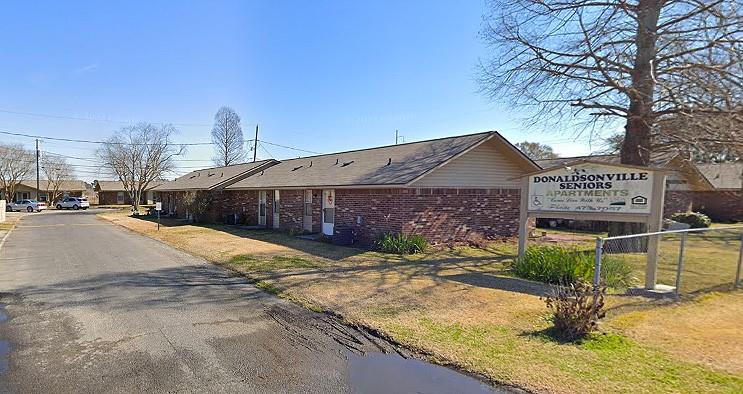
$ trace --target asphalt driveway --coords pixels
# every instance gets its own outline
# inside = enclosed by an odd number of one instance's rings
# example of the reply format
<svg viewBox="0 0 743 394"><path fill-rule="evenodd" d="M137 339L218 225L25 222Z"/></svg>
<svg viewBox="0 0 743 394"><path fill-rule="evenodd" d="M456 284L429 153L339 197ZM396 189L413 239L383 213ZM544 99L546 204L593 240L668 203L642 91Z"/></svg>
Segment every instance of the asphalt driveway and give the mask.
<svg viewBox="0 0 743 394"><path fill-rule="evenodd" d="M97 219L94 209L86 212L54 211L29 215L21 220L0 251L0 392L324 392L346 392L355 389L349 379L349 356L386 346L322 314L316 314L260 291L240 277L233 276L227 271L155 241L132 233Z"/></svg>

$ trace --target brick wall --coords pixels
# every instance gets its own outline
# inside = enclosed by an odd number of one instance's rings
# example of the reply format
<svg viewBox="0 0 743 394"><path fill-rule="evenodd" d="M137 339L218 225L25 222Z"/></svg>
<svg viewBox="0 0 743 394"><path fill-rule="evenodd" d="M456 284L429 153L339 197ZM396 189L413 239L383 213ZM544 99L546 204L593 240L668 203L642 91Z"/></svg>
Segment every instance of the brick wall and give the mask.
<svg viewBox="0 0 743 394"><path fill-rule="evenodd" d="M743 221L743 191L738 190L734 191L693 192L693 210L704 213L715 221L730 222Z"/></svg>
<svg viewBox="0 0 743 394"><path fill-rule="evenodd" d="M128 193L124 191L124 203L117 203L117 196L118 192L114 191L102 191L98 193L98 200L100 205L131 205L131 199Z"/></svg>
<svg viewBox="0 0 743 394"><path fill-rule="evenodd" d="M382 232L398 232L418 234L422 235L432 242L442 242L463 240L472 235L492 236L496 235L511 236L517 234L519 215L519 190L506 189L336 189L336 213L335 224L352 226L362 244L370 244Z"/></svg>
<svg viewBox="0 0 743 394"><path fill-rule="evenodd" d="M687 191L673 191L667 190L665 195L664 206L664 217L669 218L673 213L682 212L689 212L692 208L692 198L693 192Z"/></svg>
<svg viewBox="0 0 743 394"><path fill-rule="evenodd" d="M280 190L280 196L279 219L280 228L284 230L292 230L300 233L303 229L303 190Z"/></svg>
<svg viewBox="0 0 743 394"><path fill-rule="evenodd" d="M224 191L224 197L221 203L223 214L228 215L232 215L237 214L239 223L247 225L258 225L258 191L252 190L248 190L246 191Z"/></svg>

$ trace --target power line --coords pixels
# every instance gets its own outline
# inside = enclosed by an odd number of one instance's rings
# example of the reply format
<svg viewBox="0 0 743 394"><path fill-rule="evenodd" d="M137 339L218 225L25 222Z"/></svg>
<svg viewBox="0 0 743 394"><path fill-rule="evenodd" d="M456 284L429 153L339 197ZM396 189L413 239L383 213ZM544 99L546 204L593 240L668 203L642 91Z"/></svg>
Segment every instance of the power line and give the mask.
<svg viewBox="0 0 743 394"><path fill-rule="evenodd" d="M42 150L41 152L56 156L72 159L93 162L98 162L101 160L95 159L71 156ZM211 162L211 159L173 159L173 161L180 162L205 162L203 161Z"/></svg>
<svg viewBox="0 0 743 394"><path fill-rule="evenodd" d="M261 143L266 141L264 141L259 141L262 142L257 145L261 148L267 153L269 157L273 159L274 157L265 147L265 146Z"/></svg>
<svg viewBox="0 0 743 394"><path fill-rule="evenodd" d="M139 122L133 121L128 121L104 119L99 119L60 115L49 114L30 112L15 111L4 109L0 109L0 112L4 113L28 116L43 117L47 118L72 120L87 121L122 124L133 124ZM213 125L197 123L180 123L158 122L147 122L150 123L164 125L168 124L176 126L210 127Z"/></svg>
<svg viewBox="0 0 743 394"><path fill-rule="evenodd" d="M6 131L0 130L0 134L32 138L37 138L45 140L76 143L99 144L133 145L157 145L159 144L141 143L111 142L64 138L43 136L24 133ZM322 154L319 152L313 151L289 146L275 143L263 140L260 140L261 143L265 143L270 145L292 150L315 154ZM197 142L195 143L173 143L173 145L188 146L199 146L214 145L214 142ZM246 141L247 142L255 141L251 139Z"/></svg>
<svg viewBox="0 0 743 394"><path fill-rule="evenodd" d="M32 138L37 138L56 141L71 142L77 143L100 144L128 145L133 145L137 146L144 145L159 145L161 144L145 143L135 143L115 142L97 141L77 139L73 139L53 137L42 136L23 133L12 132L6 131L0 131L0 134L3 134L17 136ZM173 145L189 146L206 145L213 145L213 142L198 142L196 143L173 143Z"/></svg>
<svg viewBox="0 0 743 394"><path fill-rule="evenodd" d="M323 153L302 149L293 147L274 143L263 140L260 140L260 143L265 143L270 145L279 147L293 150L303 152L315 154L321 154Z"/></svg>

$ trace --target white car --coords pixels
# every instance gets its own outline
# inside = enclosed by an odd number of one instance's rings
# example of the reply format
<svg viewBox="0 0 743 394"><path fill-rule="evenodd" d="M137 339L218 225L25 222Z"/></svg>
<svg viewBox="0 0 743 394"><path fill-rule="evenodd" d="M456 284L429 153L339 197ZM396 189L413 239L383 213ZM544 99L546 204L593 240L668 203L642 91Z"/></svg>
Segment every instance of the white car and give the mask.
<svg viewBox="0 0 743 394"><path fill-rule="evenodd" d="M47 205L43 202L39 202L35 200L27 199L17 201L6 204L6 211L12 212L15 211L22 212L20 211L35 212L33 211L40 212L47 209Z"/></svg>
<svg viewBox="0 0 743 394"><path fill-rule="evenodd" d="M65 209L71 209L75 210L82 209L84 210L89 208L89 203L87 198L79 197L67 197L57 203L56 208L57 210Z"/></svg>

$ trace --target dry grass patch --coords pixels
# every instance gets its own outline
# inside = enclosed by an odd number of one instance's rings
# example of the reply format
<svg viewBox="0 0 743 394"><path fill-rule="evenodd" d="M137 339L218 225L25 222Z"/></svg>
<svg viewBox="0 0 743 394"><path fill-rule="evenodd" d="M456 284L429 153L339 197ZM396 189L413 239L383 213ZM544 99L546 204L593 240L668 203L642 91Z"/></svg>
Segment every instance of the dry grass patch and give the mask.
<svg viewBox="0 0 743 394"><path fill-rule="evenodd" d="M515 253L514 243L495 243L485 250L468 248L445 249L412 256L396 256L302 240L284 234L267 231L247 231L224 226L195 226L169 220L159 233L154 222L106 213L105 218L241 272L257 281L261 288L296 301L316 310L333 310L350 321L373 327L443 363L452 363L498 380L541 392L743 392L743 382L740 369L743 355L737 346L724 351L734 337L741 338L740 314L742 293L733 293L678 305L622 296L608 296L609 314L600 334L580 343L560 344L543 334L548 325L546 306L538 297L551 290L546 285L513 278L503 266Z"/></svg>

